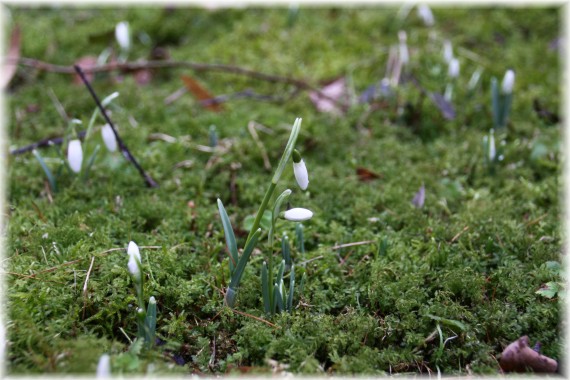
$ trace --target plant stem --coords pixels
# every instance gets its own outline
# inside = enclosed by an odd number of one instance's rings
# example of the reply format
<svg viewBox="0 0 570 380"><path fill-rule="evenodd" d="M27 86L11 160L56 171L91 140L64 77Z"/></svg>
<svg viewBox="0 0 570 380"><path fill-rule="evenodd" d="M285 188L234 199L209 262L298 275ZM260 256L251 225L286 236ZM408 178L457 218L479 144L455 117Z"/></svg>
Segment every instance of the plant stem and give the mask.
<svg viewBox="0 0 570 380"><path fill-rule="evenodd" d="M256 215L256 217L246 241L245 246L248 243L255 232L259 227L262 217L272 196L277 184L272 182L268 188L265 194L261 204Z"/></svg>

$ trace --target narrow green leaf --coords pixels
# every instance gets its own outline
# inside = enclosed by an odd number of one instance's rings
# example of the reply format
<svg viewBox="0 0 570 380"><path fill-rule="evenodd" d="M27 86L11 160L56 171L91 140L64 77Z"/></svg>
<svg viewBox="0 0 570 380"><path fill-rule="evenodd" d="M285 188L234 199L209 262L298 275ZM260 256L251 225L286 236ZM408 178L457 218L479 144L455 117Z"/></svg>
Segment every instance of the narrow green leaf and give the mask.
<svg viewBox="0 0 570 380"><path fill-rule="evenodd" d="M292 266L291 269L290 275L289 292L287 300L287 310L290 314L292 312L292 308L294 292L295 282L295 275L294 266Z"/></svg>
<svg viewBox="0 0 570 380"><path fill-rule="evenodd" d="M274 286L274 296L275 302L274 313L276 308L279 312L280 312L284 310L283 305L283 301L281 293L279 289L279 285L276 283Z"/></svg>
<svg viewBox="0 0 570 380"><path fill-rule="evenodd" d="M88 177L90 169L94 163L96 157L100 149L100 145L98 144L97 144L86 165L84 173L84 179L86 180Z"/></svg>
<svg viewBox="0 0 570 380"><path fill-rule="evenodd" d="M269 313L271 309L270 305L269 284L267 264L265 261L263 263L261 275L262 288L262 292L264 305L264 309L266 313Z"/></svg>
<svg viewBox="0 0 570 380"><path fill-rule="evenodd" d="M296 141L300 130L302 119L298 117L295 121L291 131L291 133L283 154L272 180L272 183L277 184L286 165L290 157L295 146Z"/></svg>
<svg viewBox="0 0 570 380"><path fill-rule="evenodd" d="M233 275L235 267L238 261L238 251L235 237L231 223L226 211L221 200L219 199L217 200L219 212L222 222L226 240L226 244L230 255L230 274Z"/></svg>
<svg viewBox="0 0 570 380"><path fill-rule="evenodd" d="M303 293L304 289L305 282L306 278L306 272L304 272L301 278L301 281L299 287L299 297L301 297Z"/></svg>
<svg viewBox="0 0 570 380"><path fill-rule="evenodd" d="M502 100L501 105L502 106L501 115L500 126L505 127L507 124L508 117L510 112L513 96L512 92L511 94L501 95Z"/></svg>
<svg viewBox="0 0 570 380"><path fill-rule="evenodd" d="M501 109L499 92L497 80L494 76L491 80L491 92L492 104L493 122L496 129L500 127L501 117Z"/></svg>
<svg viewBox="0 0 570 380"><path fill-rule="evenodd" d="M156 328L157 314L157 308L156 301L154 297L150 297L149 299L145 321L145 345L149 348L154 345Z"/></svg>
<svg viewBox="0 0 570 380"><path fill-rule="evenodd" d="M280 284L283 279L284 268L285 266L285 262L286 261L282 260L278 268L277 275L275 279L275 284Z"/></svg>
<svg viewBox="0 0 570 380"><path fill-rule="evenodd" d="M249 258L256 244L262 229L258 229L254 234L251 239L246 246L243 253L239 259L236 267L231 277L230 283L229 287L235 290L238 287L246 265Z"/></svg>
<svg viewBox="0 0 570 380"><path fill-rule="evenodd" d="M302 223L297 223L296 226L296 237L297 249L299 253L304 254L305 252L304 242L303 227Z"/></svg>
<svg viewBox="0 0 570 380"><path fill-rule="evenodd" d="M291 268L292 262L290 251L289 239L287 235L284 235L282 239L282 253L283 259L285 262L285 269L287 270Z"/></svg>
<svg viewBox="0 0 570 380"><path fill-rule="evenodd" d="M465 325L462 322L455 320L444 318L429 314L424 315L436 321L440 322L449 326L453 326L457 327L463 331L466 331L467 329Z"/></svg>
<svg viewBox="0 0 570 380"><path fill-rule="evenodd" d="M43 158L38 151L34 149L32 152L33 154L40 164L50 184L52 191L56 191L57 190L56 186L56 182L55 178L43 159Z"/></svg>
<svg viewBox="0 0 570 380"><path fill-rule="evenodd" d="M271 222L271 226L269 230L268 238L270 250L273 246L273 240L275 228L276 221L278 217L282 203L289 197L292 192L290 189L285 189L279 196L276 200L274 204L272 213Z"/></svg>

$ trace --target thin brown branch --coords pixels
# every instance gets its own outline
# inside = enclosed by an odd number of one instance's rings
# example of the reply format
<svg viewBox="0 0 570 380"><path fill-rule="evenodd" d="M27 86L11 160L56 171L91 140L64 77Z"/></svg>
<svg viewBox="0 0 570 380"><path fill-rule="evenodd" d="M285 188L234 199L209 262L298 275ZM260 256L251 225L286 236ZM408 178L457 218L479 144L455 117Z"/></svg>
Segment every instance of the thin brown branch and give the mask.
<svg viewBox="0 0 570 380"><path fill-rule="evenodd" d="M171 60L140 60L133 62L114 62L102 65L86 66L81 67L82 71L86 73L108 72L115 71L124 71L128 72L146 69L187 68L196 71L213 71L224 72L248 77L274 83L281 83L291 85L299 89L314 91L322 97L334 102L336 104L342 106L341 103L325 94L321 90L304 80L284 76L268 74L245 68L233 65L200 63L195 62ZM31 58L21 57L17 61L20 66L31 67L41 71L65 74L73 74L76 72L73 66L58 65Z"/></svg>
<svg viewBox="0 0 570 380"><path fill-rule="evenodd" d="M124 143L117 131L113 123L109 117L105 109L102 105L98 97L91 86L85 75L83 71L79 66L75 65L74 68L77 73L80 77L95 101L100 111L104 117L106 121L110 126L114 134L118 144L122 152L124 157L134 165L138 171L145 181L148 187L155 188L159 186L152 178L149 174L145 172L127 147Z"/></svg>
<svg viewBox="0 0 570 380"><path fill-rule="evenodd" d="M239 311L235 309L230 309L234 312L240 315L254 319L260 322L262 322L274 328L280 328L280 327L268 321L263 319L244 312Z"/></svg>
<svg viewBox="0 0 570 380"><path fill-rule="evenodd" d="M454 243L461 235L469 229L469 226L467 226L463 228L463 230L458 233L451 239L450 244Z"/></svg>
<svg viewBox="0 0 570 380"><path fill-rule="evenodd" d="M364 241L349 243L338 245L331 247L332 250L337 250L343 248L355 246L364 245L374 243L377 241L373 240L366 240L368 241Z"/></svg>

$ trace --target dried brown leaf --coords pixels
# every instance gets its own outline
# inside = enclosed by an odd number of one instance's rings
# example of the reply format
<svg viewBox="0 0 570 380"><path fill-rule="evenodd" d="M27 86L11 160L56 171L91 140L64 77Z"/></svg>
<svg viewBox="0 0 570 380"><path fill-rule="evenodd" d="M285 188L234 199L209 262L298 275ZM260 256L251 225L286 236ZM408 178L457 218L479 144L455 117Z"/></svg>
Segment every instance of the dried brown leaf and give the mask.
<svg viewBox="0 0 570 380"><path fill-rule="evenodd" d="M361 167L356 168L357 175L360 181L365 182L371 181L375 179L381 178L381 175L374 172L368 169Z"/></svg>
<svg viewBox="0 0 570 380"><path fill-rule="evenodd" d="M181 77L188 91L192 93L198 100L203 101L210 99L214 97L199 83L194 79L186 75L182 75ZM223 110L223 108L220 104L212 103L210 104L204 105L204 108L208 109L214 112L219 112Z"/></svg>

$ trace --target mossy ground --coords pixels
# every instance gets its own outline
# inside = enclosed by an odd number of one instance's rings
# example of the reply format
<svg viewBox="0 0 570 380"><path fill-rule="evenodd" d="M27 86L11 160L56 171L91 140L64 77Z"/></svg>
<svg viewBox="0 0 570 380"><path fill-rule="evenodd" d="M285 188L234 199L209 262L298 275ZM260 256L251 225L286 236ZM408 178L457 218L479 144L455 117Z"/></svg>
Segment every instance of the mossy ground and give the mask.
<svg viewBox="0 0 570 380"><path fill-rule="evenodd" d="M286 365L293 373L378 374L396 373L495 374L499 369L497 357L506 345L525 334L542 343L543 354L562 360L560 301L534 294L546 282L560 280L545 267L547 261L562 261L560 126L541 119L532 107L535 99L555 114L560 106L560 52L551 46L560 35L560 9L434 8L436 26L426 28L412 11L404 21L397 17L398 8L363 8L301 8L297 15L285 8L217 10L149 8L10 8L9 26L19 24L22 31L21 55L65 65L114 45L113 29L118 21L128 20L134 37L130 59L147 58L153 45L166 48L173 59L237 65L261 72L303 78L312 83L345 75L357 94L384 76L389 46L397 43L397 30L406 29L411 53L411 70L430 91L443 92L447 68L441 56L441 39L450 38L461 61L461 74L454 91L455 121L446 121L430 101L418 102L419 92L410 82L398 87L396 103L373 113L364 123L368 136L356 128L368 106L355 104L342 118L315 111L306 91L283 103L238 98L225 104L223 113L210 112L188 94L167 106L163 100L183 85L179 74L193 75L214 94L227 94L251 88L259 94L286 95L292 87L224 73L169 69L156 72L150 84L139 86L132 75L100 74L92 84L101 97L119 91L112 116L132 153L161 186L147 189L136 170L119 155L101 151L86 181L63 169L52 202L47 195L43 170L31 154L10 157L7 169L7 245L5 255L7 314L7 369L10 374L94 372L100 354L111 353L114 373L263 373L273 369L267 358ZM298 146L308 166L311 184L306 194L297 189L289 166L277 189L294 188L291 204L312 209L316 216L304 224L305 254L293 248L293 260L309 277L293 315L263 316L259 272L268 248L264 238L246 268L236 310L269 320L277 328L225 308L220 290L228 283L228 260L215 198L223 199L242 246L245 238L243 219L255 213L271 177L246 127L251 119L273 129L274 135L259 134L275 168L295 117L304 118ZM6 96L10 145L16 148L67 130L48 93L53 90L69 115L87 123L95 105L84 87L73 83L71 76L20 67ZM124 249L130 240L151 248L141 248L146 276L145 293L158 299L158 335L166 344L149 352L130 350L126 335L136 337L135 296ZM492 175L484 164L481 140L492 126L489 85L492 75L500 79L508 67L517 72L513 109L505 136L504 159ZM210 124L216 125L220 141L230 147L208 168L212 154L195 149L197 144L208 145ZM410 126L397 110L408 102L422 112ZM484 68L480 87L469 97L465 88L473 71ZM426 189L425 207L417 210L409 203L423 182ZM363 183L355 173L360 166L382 175L377 179ZM280 221L277 237L287 232L294 244L295 226ZM368 240L374 243L333 250L334 245ZM153 132L174 136L175 142L148 139ZM56 158L56 148L41 149L42 156ZM93 256L93 265L85 293L82 288ZM233 205L230 184L234 180L237 203ZM191 159L190 168L175 165Z"/></svg>

